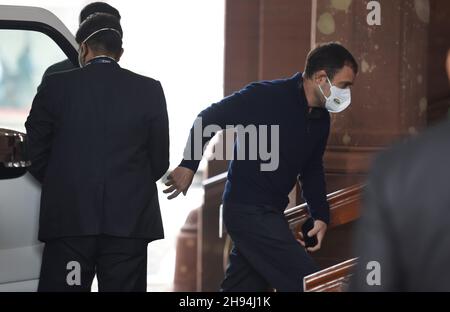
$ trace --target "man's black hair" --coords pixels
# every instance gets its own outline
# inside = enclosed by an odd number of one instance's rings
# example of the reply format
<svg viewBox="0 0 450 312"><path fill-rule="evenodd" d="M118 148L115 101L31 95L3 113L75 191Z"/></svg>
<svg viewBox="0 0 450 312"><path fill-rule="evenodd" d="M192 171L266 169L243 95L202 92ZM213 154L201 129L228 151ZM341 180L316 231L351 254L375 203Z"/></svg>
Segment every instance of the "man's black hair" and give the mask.
<svg viewBox="0 0 450 312"><path fill-rule="evenodd" d="M118 10L110 5L104 2L94 2L85 6L81 11L79 17L79 24L80 24L89 16L95 13L105 13L110 14L114 16L120 21L121 17Z"/></svg>
<svg viewBox="0 0 450 312"><path fill-rule="evenodd" d="M343 68L346 65L352 68L355 74L359 73L358 72L358 65L356 61L350 52L346 48L339 44L334 42L323 44L317 47L310 52L307 57L305 69L305 74L306 78L312 78L313 74L321 70L325 70L327 74L329 79L332 80L337 72Z"/></svg>
<svg viewBox="0 0 450 312"><path fill-rule="evenodd" d="M78 44L80 44L96 31L105 28L111 28L111 29L98 32L87 40L86 43L92 50L103 52L109 52L115 54L121 53L122 47L122 40L123 34L120 22L118 19L111 15L106 13L96 13L89 16L80 26L76 34L76 40ZM118 30L118 33L114 30Z"/></svg>

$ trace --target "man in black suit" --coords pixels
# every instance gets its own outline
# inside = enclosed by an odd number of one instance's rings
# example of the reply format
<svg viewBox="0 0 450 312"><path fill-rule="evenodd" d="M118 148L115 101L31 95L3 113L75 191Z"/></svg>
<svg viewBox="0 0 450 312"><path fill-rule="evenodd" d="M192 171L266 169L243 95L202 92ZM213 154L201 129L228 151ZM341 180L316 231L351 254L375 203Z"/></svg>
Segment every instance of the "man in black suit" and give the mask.
<svg viewBox="0 0 450 312"><path fill-rule="evenodd" d="M450 123L446 122L415 138L403 142L379 156L372 169L365 192L365 203L359 227L356 234L356 250L355 254L359 256L358 265L350 286L351 291L450 291L450 272L448 268L450 261L450 180ZM450 50L447 59L447 71L450 80Z"/></svg>
<svg viewBox="0 0 450 312"><path fill-rule="evenodd" d="M120 21L121 17L119 11L115 8L108 4L104 2L94 2L85 6L81 11L79 17L79 24L81 24L86 18L92 14L97 13L105 13L110 14L116 17ZM65 71L77 68L79 64L74 64L69 60L67 59L60 62L54 64L47 68L43 75L43 80L47 76L54 73L58 72ZM38 89L42 87L39 85Z"/></svg>
<svg viewBox="0 0 450 312"><path fill-rule="evenodd" d="M39 239L45 243L39 286L39 291L88 291L96 272L100 291L146 291L147 244L151 241L163 238L163 229L158 201L156 181L160 179L169 167L169 136L167 110L163 90L159 82L121 68L118 64L122 51L122 30L119 21L113 16L101 13L93 15L81 24L75 39L80 44L79 57L82 68L50 75L44 79L42 88L35 97L30 114L25 124L28 136L28 147L32 164L29 170L34 177L42 183Z"/></svg>

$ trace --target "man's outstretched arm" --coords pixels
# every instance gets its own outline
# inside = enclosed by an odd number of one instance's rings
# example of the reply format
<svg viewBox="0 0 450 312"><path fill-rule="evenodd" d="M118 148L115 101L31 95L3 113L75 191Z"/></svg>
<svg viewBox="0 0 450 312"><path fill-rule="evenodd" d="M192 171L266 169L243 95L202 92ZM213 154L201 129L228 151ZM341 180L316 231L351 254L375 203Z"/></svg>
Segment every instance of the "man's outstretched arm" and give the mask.
<svg viewBox="0 0 450 312"><path fill-rule="evenodd" d="M242 90L237 92L204 110L198 115L190 132L189 138L186 146L183 159L177 168L173 170L169 176L166 185L168 188L163 193L170 194L167 198L172 199L176 197L181 193L185 195L192 182L194 175L197 170L203 155L205 145L217 132L224 129L228 126L234 126L238 124L246 125L251 122L252 111L256 105L257 101L258 88L256 84L251 84ZM206 128L212 131L205 131Z"/></svg>

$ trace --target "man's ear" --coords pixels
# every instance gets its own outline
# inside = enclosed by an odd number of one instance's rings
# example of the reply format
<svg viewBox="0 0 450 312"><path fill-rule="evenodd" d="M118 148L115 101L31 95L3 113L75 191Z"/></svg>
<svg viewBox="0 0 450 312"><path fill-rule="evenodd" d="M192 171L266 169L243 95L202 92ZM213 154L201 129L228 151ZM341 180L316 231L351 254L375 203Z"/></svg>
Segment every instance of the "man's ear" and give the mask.
<svg viewBox="0 0 450 312"><path fill-rule="evenodd" d="M320 84L324 84L322 83L326 82L327 76L327 74L325 70L320 70L315 73L314 72L313 78L315 83Z"/></svg>
<svg viewBox="0 0 450 312"><path fill-rule="evenodd" d="M119 62L123 54L124 50L123 47L119 53L118 52L118 57L117 55L116 61Z"/></svg>
<svg viewBox="0 0 450 312"><path fill-rule="evenodd" d="M82 43L80 46L80 52L79 52L82 59L85 59L87 56L89 52L89 48L86 43Z"/></svg>

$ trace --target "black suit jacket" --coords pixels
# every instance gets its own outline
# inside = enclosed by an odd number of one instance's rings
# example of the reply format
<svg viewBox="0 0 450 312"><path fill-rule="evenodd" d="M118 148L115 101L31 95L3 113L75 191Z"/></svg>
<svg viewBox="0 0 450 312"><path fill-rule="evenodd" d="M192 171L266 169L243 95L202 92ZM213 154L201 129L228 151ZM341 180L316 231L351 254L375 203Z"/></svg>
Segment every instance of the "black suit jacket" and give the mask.
<svg viewBox="0 0 450 312"><path fill-rule="evenodd" d="M450 124L446 123L430 130L418 137L398 145L379 156L371 172L365 194L364 207L356 237L356 254L360 257L357 271L352 281L350 289L354 291L450 291L450 272L447 267L450 262ZM367 280L368 274L379 264L381 285L368 285ZM369 275L370 284L376 280L374 275ZM370 263L375 260L378 264Z"/></svg>
<svg viewBox="0 0 450 312"><path fill-rule="evenodd" d="M52 65L47 68L43 75L42 80L43 81L46 77L52 74L56 73L71 70L79 67L74 66L72 62L68 59L61 61ZM38 92L42 87L42 81L41 83L37 88Z"/></svg>
<svg viewBox="0 0 450 312"><path fill-rule="evenodd" d="M158 200L156 183L169 167L169 142L168 119L164 94L160 83L153 79L138 75L122 68L116 63L95 63L82 68L51 75L44 78L42 87L35 97L30 114L25 124L28 137L28 150L32 163L29 172L42 183L39 238L42 241L65 236L79 236L105 234L123 237L144 238L150 240L163 238L163 230Z"/></svg>
<svg viewBox="0 0 450 312"><path fill-rule="evenodd" d="M43 75L43 79L48 76L55 73L66 71L78 68L78 66L74 66L72 62L69 60L67 59L60 62L56 63L52 65L47 68Z"/></svg>

